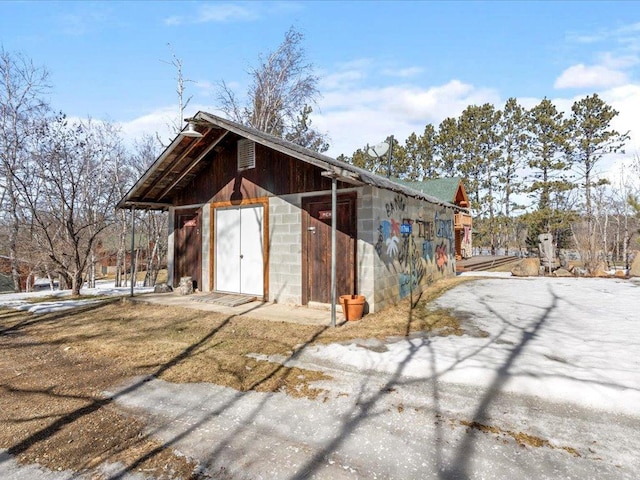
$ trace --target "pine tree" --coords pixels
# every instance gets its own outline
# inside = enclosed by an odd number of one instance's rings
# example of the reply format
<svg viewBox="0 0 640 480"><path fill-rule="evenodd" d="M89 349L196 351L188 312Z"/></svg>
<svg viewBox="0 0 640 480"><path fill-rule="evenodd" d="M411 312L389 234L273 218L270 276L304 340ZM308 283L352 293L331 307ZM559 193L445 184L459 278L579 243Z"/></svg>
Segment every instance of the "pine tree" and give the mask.
<svg viewBox="0 0 640 480"><path fill-rule="evenodd" d="M570 166L566 154L568 147L569 129L570 125L568 121L549 99L545 98L529 111L527 126L530 144L530 154L528 165L533 171L527 190L537 201L537 211L534 217L538 225L531 229L543 232L554 231L557 240L560 230L566 227L566 219L557 210L566 198L567 193L574 187L567 175Z"/></svg>

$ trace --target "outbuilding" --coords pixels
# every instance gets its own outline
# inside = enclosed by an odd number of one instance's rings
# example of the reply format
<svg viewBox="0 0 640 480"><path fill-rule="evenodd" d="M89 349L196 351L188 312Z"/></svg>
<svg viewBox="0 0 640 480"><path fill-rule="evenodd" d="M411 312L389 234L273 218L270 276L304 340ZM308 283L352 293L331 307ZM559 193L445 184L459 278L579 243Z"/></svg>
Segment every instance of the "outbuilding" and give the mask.
<svg viewBox="0 0 640 480"><path fill-rule="evenodd" d="M472 230L473 224L469 206L469 200L461 177L445 177L430 179L420 182L399 181L402 183L414 189L443 201L452 203L457 206L454 224L455 250L456 260L466 259L472 257Z"/></svg>
<svg viewBox="0 0 640 480"><path fill-rule="evenodd" d="M439 278L455 274L455 215L465 209L415 189L254 129L205 112L198 112L118 204L119 209L165 209L169 214L168 262L169 282L176 286L182 277L190 276L200 292L222 292L254 296L265 301L297 305L330 304L332 297L332 244L335 248L335 282L337 295L357 294L366 296L369 312L377 311L421 290Z"/></svg>

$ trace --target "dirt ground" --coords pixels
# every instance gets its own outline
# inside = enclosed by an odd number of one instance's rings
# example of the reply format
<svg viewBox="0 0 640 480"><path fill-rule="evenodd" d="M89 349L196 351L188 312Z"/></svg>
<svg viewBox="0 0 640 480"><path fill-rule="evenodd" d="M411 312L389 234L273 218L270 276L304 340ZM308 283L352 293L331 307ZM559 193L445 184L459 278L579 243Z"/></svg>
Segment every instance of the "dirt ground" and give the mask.
<svg viewBox="0 0 640 480"><path fill-rule="evenodd" d="M435 283L423 296L419 305L410 312L408 303L337 328L267 322L186 309L153 306L110 299L99 304L64 312L34 315L7 309L0 311L0 446L23 463L37 463L53 470L70 470L99 477L97 466L118 463L121 473L140 472L154 478L200 479L191 461L145 435L143 421L134 419L102 393L109 388L137 375L148 375L171 382L209 382L243 391L283 391L290 395L315 399L321 391L310 386L309 382L328 378L319 373L257 360L248 354L283 355L294 358L302 346L318 342L326 343L357 338L400 336L416 331L430 331L442 335L462 333L457 320L444 310L430 311L428 301L463 281L456 278Z"/></svg>

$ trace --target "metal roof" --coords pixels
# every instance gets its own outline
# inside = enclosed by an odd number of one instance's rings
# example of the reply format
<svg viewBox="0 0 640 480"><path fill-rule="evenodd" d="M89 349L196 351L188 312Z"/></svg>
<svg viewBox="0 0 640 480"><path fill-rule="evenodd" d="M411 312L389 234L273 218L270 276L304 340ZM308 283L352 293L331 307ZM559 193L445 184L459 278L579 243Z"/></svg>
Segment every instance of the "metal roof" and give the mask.
<svg viewBox="0 0 640 480"><path fill-rule="evenodd" d="M283 139L209 113L200 111L188 121L192 122L204 136L197 138L177 135L172 142L119 202L117 208L129 209L133 207L147 209L164 210L173 205L171 201L172 196L188 185L191 181L205 166L204 158L230 133L248 139L324 170L328 176L336 176L340 181L356 185L370 185L425 200L438 205L456 208L453 204L406 185L401 184L363 169L308 149Z"/></svg>
<svg viewBox="0 0 640 480"><path fill-rule="evenodd" d="M462 181L460 177L446 177L442 178L438 178L421 181L413 181L395 180L406 185L409 187L435 197L443 201L454 202L459 188Z"/></svg>

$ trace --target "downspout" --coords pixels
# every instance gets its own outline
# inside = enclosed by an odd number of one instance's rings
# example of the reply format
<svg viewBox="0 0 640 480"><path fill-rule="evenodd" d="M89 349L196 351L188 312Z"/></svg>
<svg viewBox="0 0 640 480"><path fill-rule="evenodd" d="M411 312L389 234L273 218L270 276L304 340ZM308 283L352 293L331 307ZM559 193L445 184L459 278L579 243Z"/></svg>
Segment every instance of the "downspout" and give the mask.
<svg viewBox="0 0 640 480"><path fill-rule="evenodd" d="M332 174L331 213L332 222L331 239L331 326L336 328L336 257L336 242L337 212L337 176Z"/></svg>

